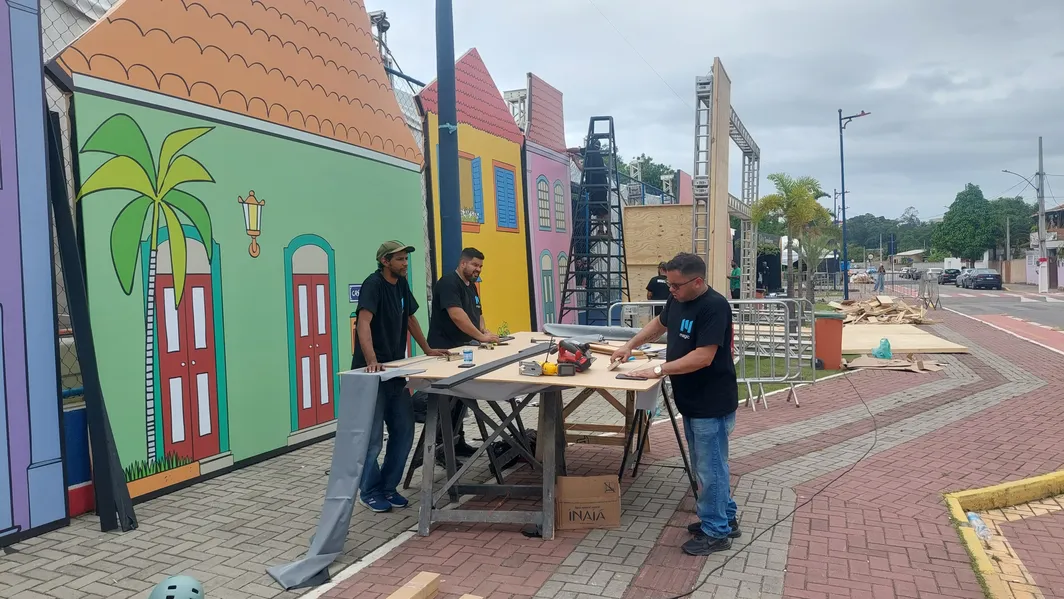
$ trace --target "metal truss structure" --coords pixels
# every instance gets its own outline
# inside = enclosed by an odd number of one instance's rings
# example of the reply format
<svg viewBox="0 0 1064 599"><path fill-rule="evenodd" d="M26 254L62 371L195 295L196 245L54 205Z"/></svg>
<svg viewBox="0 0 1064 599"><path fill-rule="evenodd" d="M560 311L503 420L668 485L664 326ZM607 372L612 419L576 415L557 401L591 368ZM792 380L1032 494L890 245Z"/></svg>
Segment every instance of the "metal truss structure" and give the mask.
<svg viewBox="0 0 1064 599"><path fill-rule="evenodd" d="M728 194L728 215L740 219L740 255L738 260L742 273L740 292L741 298L753 298L755 294L757 250L757 229L751 215L751 205L758 199L760 171L760 149L733 108L727 106L730 113L728 134L731 140L743 152L741 199ZM717 134L713 126L713 102L714 86L713 75L696 77L695 88L696 112L693 187L692 251L709 263L711 242L710 237L711 160L710 151L711 141Z"/></svg>

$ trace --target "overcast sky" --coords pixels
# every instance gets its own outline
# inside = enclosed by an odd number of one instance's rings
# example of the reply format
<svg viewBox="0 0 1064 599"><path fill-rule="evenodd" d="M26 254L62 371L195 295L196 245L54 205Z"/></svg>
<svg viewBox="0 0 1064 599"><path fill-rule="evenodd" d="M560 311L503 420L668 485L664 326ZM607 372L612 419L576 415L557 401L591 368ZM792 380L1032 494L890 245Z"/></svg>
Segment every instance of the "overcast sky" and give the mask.
<svg viewBox="0 0 1064 599"><path fill-rule="evenodd" d="M731 2L708 0L454 0L456 55L476 46L501 90L525 87L525 74L531 70L564 92L568 144L579 145L592 115L613 115L617 124L617 142L625 159L643 153L688 172L693 168L694 76L708 73L714 56L719 56L732 80L732 104L762 150L762 196L772 190L764 175L774 172L816 176L828 192L839 186L838 108L848 115L867 110L873 115L853 121L846 130L848 216L870 212L896 218L910 204L926 219L942 214L967 182L979 184L988 197L1017 193L1028 184L1000 170L1009 169L1031 177L1037 169L1037 136L1044 136L1046 173L1064 175L1064 0L827 0ZM431 0L367 0L368 10L385 9L390 21L389 44L405 73L427 82L435 78L435 3ZM1047 206L1064 202L1064 177L1049 177ZM740 152L732 145L730 190L739 196ZM1034 190L1028 187L1022 194L1033 202Z"/></svg>

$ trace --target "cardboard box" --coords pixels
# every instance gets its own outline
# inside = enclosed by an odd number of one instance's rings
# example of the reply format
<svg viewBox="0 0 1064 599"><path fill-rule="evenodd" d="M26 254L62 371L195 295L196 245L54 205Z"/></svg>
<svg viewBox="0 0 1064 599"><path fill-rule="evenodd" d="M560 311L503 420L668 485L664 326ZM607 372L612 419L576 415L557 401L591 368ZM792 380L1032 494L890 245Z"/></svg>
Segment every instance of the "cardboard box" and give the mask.
<svg viewBox="0 0 1064 599"><path fill-rule="evenodd" d="M619 527L621 509L619 481L615 475L583 477L558 477L556 484L556 530L575 530L613 528Z"/></svg>

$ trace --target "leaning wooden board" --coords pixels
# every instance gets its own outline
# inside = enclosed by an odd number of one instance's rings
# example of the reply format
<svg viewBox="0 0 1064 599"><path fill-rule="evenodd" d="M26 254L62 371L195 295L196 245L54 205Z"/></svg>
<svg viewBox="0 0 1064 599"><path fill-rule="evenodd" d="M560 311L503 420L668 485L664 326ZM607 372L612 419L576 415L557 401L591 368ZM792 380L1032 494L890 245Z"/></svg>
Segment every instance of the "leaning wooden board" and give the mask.
<svg viewBox="0 0 1064 599"><path fill-rule="evenodd" d="M858 324L843 326L842 354L869 354L879 345L882 337L889 340L893 354L942 354L969 353L968 348L936 336L914 325L900 324L884 324L873 326L863 326Z"/></svg>

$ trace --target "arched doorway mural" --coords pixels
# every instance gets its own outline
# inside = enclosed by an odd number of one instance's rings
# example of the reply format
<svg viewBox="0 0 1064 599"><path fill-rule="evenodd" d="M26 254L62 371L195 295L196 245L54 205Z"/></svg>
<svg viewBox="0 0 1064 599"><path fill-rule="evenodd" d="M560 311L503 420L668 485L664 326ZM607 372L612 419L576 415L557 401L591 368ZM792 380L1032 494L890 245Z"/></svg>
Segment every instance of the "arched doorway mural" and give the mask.
<svg viewBox="0 0 1064 599"><path fill-rule="evenodd" d="M335 262L333 249L324 239L316 235L302 235L296 238L284 249L289 350L291 409L291 431L295 432L331 422L336 418L335 399L336 377L339 370L335 296Z"/></svg>
<svg viewBox="0 0 1064 599"><path fill-rule="evenodd" d="M156 420L156 460L174 455L196 461L227 453L229 448L221 287L220 252L218 244L214 243L213 260L208 259L203 241L195 227L183 226L186 242L186 272L184 294L179 303L175 294L168 229L159 229L155 296L156 314L155 411L163 417ZM143 242L142 251L148 253L148 242ZM142 264L149 264L146 254Z"/></svg>
<svg viewBox="0 0 1064 599"><path fill-rule="evenodd" d="M552 255L549 251L544 250L541 255L540 264L542 292L543 292L543 305L544 323L555 323L555 286Z"/></svg>

